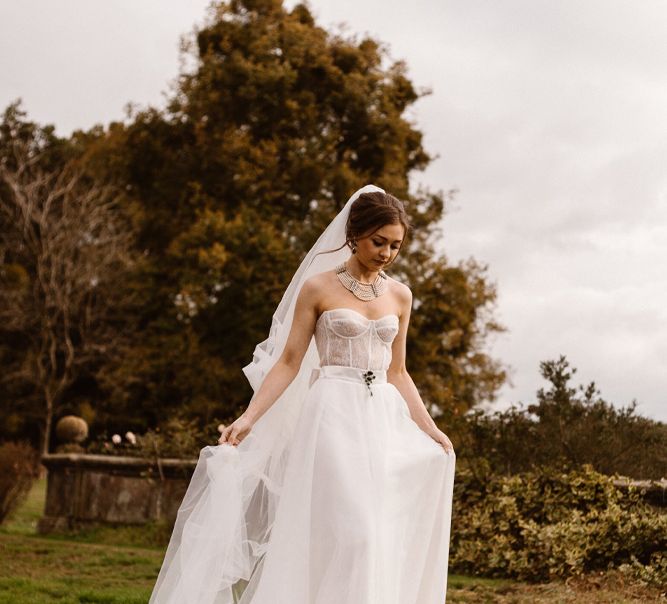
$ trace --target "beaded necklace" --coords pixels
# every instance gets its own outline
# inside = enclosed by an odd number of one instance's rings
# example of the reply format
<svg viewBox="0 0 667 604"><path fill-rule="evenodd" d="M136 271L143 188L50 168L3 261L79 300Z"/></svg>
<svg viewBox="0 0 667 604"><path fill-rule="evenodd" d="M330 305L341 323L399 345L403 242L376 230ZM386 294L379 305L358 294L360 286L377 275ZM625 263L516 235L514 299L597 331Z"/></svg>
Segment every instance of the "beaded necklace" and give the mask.
<svg viewBox="0 0 667 604"><path fill-rule="evenodd" d="M365 283L361 282L349 273L345 261L334 269L339 280L345 288L352 292L358 298L364 301L368 301L378 297L386 292L388 284L388 277L384 271L380 270L375 280L371 283Z"/></svg>

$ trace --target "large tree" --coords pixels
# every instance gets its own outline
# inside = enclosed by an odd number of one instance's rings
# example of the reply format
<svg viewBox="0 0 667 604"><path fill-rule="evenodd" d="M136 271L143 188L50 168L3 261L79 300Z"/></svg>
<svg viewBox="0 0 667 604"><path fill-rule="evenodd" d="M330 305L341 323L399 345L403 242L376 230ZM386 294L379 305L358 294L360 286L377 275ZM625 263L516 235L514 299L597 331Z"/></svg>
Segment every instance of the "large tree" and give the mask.
<svg viewBox="0 0 667 604"><path fill-rule="evenodd" d="M408 366L427 404L456 415L493 396L505 378L504 368L484 351L487 334L503 329L492 317L496 292L485 276L486 268L471 260L454 266L434 250L449 193L410 190L410 178L432 161L422 144L422 134L406 115L423 94L411 84L405 63L391 60L384 46L371 38L348 37L321 29L303 4L287 11L278 0L245 0L211 5L206 24L186 39L184 53L192 67L180 73L165 110L128 108L127 119L57 140L51 127L41 129L60 168L73 156L85 167L87 182L113 182L116 186L114 213L133 234L132 248L143 260L114 281L110 292L116 311L109 324L125 337L99 363L86 365L85 379L67 380L57 389L62 412L82 412L72 401L91 400L90 418L109 429L143 428L178 412L209 421L233 417L246 406L251 392L240 369L250 361L255 344L266 337L272 313L305 251L354 190L365 183L374 182L404 200L415 227L391 273L414 290L414 310L409 337ZM3 335L3 349L14 360L10 341ZM16 390L11 397L16 402L27 393ZM15 329L12 337L20 339L25 333ZM68 346L62 329L59 343Z"/></svg>
<svg viewBox="0 0 667 604"><path fill-rule="evenodd" d="M178 405L208 421L216 415L231 417L248 403L250 391L239 368L250 360L254 345L266 337L273 310L304 252L353 191L368 181L379 185L403 199L417 229L391 272L412 287L415 301L409 348L409 368L427 403L458 414L493 396L506 377L503 367L483 350L487 334L503 329L491 316L496 292L485 276L486 268L472 260L453 266L432 247L445 212L446 194L420 190L416 195L409 191L410 177L432 160L422 145L422 134L405 114L424 93L416 91L401 60L392 62L382 44L370 38L347 38L320 28L305 5L286 10L279 0L242 0L212 5L206 22L184 47L193 67L180 75L166 110L131 110L126 123L74 136L89 148L99 171L124 183L126 211L133 216L139 248L150 264L143 280L146 298L136 344L119 365L107 368L103 381L111 407L119 406L154 422Z"/></svg>

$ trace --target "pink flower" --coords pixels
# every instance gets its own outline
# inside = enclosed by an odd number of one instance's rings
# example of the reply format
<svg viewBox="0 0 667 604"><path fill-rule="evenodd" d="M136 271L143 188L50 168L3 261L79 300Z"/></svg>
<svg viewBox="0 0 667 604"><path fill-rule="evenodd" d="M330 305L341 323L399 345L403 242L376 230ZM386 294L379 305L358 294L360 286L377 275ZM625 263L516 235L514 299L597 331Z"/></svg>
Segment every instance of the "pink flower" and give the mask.
<svg viewBox="0 0 667 604"><path fill-rule="evenodd" d="M114 434L111 439L113 443L117 445L120 444L122 439L120 435L118 434Z"/></svg>
<svg viewBox="0 0 667 604"><path fill-rule="evenodd" d="M136 437L134 433L130 431L128 431L127 433L126 431L125 437L132 445L136 445Z"/></svg>

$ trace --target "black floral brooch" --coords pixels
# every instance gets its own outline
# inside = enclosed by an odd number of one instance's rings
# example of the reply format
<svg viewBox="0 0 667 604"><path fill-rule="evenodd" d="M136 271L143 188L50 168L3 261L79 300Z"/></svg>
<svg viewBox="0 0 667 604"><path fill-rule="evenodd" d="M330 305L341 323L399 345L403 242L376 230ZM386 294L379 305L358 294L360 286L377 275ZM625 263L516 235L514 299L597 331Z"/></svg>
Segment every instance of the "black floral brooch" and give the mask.
<svg viewBox="0 0 667 604"><path fill-rule="evenodd" d="M373 393L370 386L375 378L376 377L372 370L368 370L362 374L364 381L367 386L371 396L373 395Z"/></svg>

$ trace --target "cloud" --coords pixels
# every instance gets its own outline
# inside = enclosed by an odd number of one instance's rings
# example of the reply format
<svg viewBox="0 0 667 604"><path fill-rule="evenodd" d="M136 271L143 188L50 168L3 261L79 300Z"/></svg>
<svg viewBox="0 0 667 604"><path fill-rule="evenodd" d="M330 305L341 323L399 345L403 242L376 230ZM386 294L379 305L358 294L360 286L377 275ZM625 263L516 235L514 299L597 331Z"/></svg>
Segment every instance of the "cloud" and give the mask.
<svg viewBox="0 0 667 604"><path fill-rule="evenodd" d="M659 134L667 131L667 81L663 76L667 63L661 50L666 32L667 7L661 4L631 5L624 3L473 2L444 2L447 19L440 22L439 70L432 72L434 95L420 101L427 144L442 155L421 178L435 188L459 187L456 209L445 220L444 249L452 259L473 256L489 265L489 274L499 287L499 316L510 332L497 338L490 350L514 367L514 387L502 389L501 403L532 400L541 380L538 373L539 361L566 354L584 381L595 380L609 400L622 405L637 397L642 413L667 421L663 360L667 339L667 278L660 259L667 257L667 138Z"/></svg>
<svg viewBox="0 0 667 604"><path fill-rule="evenodd" d="M0 71L4 74L0 84L0 100L3 108L18 97L22 97L30 118L42 123L55 123L58 134L66 136L76 128L89 128L95 124L123 119L126 102L163 106L163 94L178 71L179 36L190 31L194 23L202 20L209 0L143 0L139 2L120 0L110 3L81 0L53 3L34 0L23 0L19 3L9 2L0 3Z"/></svg>
<svg viewBox="0 0 667 604"><path fill-rule="evenodd" d="M417 102L410 114L424 133L427 150L439 156L425 172L413 174L413 184L443 190L458 187L460 191L444 225L444 250L453 261L471 256L489 265L489 278L499 286L498 316L510 330L489 344L494 354L514 367L514 386L501 392L502 403L531 400L540 384L539 361L567 354L581 381L595 380L608 400L622 405L637 397L642 413L667 421L664 360L667 356L667 272L663 268L667 250L667 113L667 53L667 5L661 0L589 0L585 3L574 0L412 0L311 0L318 22L329 29L346 20L349 33L367 33L389 45L393 59L406 59L410 77L418 87L430 87L433 93ZM121 118L127 101L158 105L178 69L178 38L203 19L208 1L146 0L100 4L77 0L53 4L27 0L0 4L0 101L4 106L21 95L31 118L43 123L55 123L60 134Z"/></svg>

